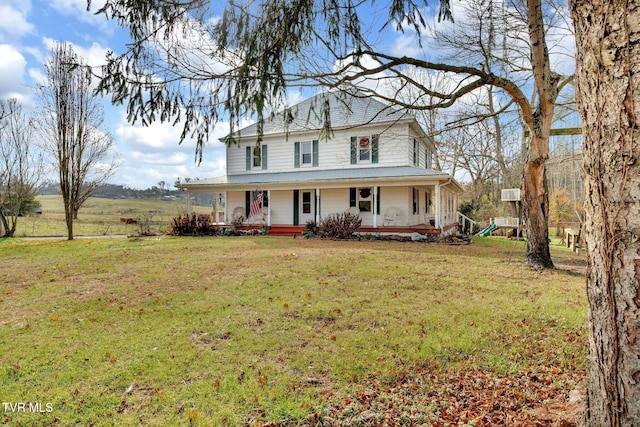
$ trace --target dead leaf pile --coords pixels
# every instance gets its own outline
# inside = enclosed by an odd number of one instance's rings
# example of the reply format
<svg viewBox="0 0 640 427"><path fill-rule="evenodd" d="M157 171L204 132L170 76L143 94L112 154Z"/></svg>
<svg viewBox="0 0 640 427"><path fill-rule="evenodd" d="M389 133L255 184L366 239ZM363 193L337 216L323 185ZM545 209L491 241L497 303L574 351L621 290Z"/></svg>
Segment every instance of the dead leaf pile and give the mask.
<svg viewBox="0 0 640 427"><path fill-rule="evenodd" d="M568 427L578 424L581 407L569 402L569 393L581 383L585 373L564 372L556 368L537 368L531 371L510 375L499 375L476 369L470 369L459 372L440 372L432 366L399 373L393 383L383 384L371 378L358 387L357 396L352 399L346 399L333 407L332 414L324 419L327 424L337 426L407 426L515 426L529 427L548 426Z"/></svg>

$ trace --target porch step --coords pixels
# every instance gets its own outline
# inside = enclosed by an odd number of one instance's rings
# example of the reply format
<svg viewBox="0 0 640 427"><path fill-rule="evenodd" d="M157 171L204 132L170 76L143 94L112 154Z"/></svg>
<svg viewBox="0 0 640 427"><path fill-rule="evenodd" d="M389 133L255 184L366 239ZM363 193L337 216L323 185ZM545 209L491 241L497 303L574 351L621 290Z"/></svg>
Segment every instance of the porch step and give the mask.
<svg viewBox="0 0 640 427"><path fill-rule="evenodd" d="M305 229L305 226L281 225L272 225L269 230L268 235L273 236L282 236L297 237L301 237Z"/></svg>

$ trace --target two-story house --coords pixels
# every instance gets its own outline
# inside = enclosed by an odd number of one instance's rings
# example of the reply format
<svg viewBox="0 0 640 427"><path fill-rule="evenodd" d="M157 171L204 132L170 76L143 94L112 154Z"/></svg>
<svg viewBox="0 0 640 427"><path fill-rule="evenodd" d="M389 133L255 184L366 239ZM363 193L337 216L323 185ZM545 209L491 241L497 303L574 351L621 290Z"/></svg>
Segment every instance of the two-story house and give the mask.
<svg viewBox="0 0 640 427"><path fill-rule="evenodd" d="M432 169L432 158L435 147L414 117L405 110L390 106L369 97L335 92L325 92L306 100L264 122L263 137L259 143L256 123L246 127L233 134L233 143L227 144L226 154L227 176L177 184L189 193L204 192L225 196L226 204L218 219L228 222L238 216L243 216L249 224L267 225L273 230L303 226L309 220L319 221L328 215L349 211L361 215L363 232L409 232L416 231L443 234L457 226L457 205L461 187L451 175ZM323 123L329 124L332 131L322 133ZM258 201L261 209L255 209Z"/></svg>

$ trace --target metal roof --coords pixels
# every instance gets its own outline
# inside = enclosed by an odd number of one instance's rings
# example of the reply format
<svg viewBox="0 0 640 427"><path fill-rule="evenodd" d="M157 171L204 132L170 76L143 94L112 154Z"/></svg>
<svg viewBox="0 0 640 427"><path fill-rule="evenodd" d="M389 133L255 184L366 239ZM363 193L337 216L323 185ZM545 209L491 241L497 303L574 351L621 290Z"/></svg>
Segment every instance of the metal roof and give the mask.
<svg viewBox="0 0 640 427"><path fill-rule="evenodd" d="M313 130L319 130L323 128L326 120L332 129L383 123L396 122L400 120L416 120L407 110L386 104L364 94L357 92L331 91L333 92L323 92L278 113L272 117L265 119L263 130L264 135ZM257 122L234 133L233 138L257 136Z"/></svg>
<svg viewBox="0 0 640 427"><path fill-rule="evenodd" d="M359 167L329 170L303 170L288 172L253 173L238 175L232 175L177 184L176 187L196 191L205 191L217 189L248 187L285 186L300 186L306 184L312 184L324 186L346 186L349 181L367 181L383 183L391 183L395 181L413 181L418 184L428 181L444 181L451 182L455 187L460 188L457 182L451 178L448 173L408 166L400 166L398 167Z"/></svg>

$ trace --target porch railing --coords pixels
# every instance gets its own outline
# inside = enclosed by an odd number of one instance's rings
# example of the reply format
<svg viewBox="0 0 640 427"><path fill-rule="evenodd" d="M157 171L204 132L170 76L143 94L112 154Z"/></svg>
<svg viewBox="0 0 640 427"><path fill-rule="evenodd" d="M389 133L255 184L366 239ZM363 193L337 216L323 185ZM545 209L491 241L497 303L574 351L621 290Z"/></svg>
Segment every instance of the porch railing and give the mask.
<svg viewBox="0 0 640 427"><path fill-rule="evenodd" d="M474 227L477 227L478 232L479 230L480 232L481 226L480 222L475 221L460 212L457 212L458 220L462 226L463 231L467 230L467 223L469 224L468 227L470 235L474 233Z"/></svg>
<svg viewBox="0 0 640 427"><path fill-rule="evenodd" d="M520 226L520 222L519 218L511 217L496 217L491 220L491 223L499 227L507 227L512 226L516 228Z"/></svg>

